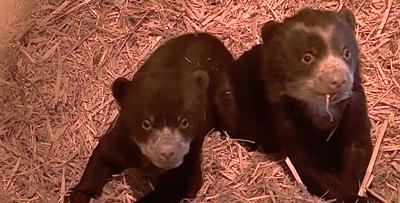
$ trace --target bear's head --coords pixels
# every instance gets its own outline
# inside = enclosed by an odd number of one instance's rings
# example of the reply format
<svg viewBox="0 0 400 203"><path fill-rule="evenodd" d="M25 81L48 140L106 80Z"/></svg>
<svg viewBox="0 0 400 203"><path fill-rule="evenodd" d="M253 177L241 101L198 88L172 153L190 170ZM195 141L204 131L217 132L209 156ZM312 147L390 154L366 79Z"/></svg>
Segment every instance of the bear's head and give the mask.
<svg viewBox="0 0 400 203"><path fill-rule="evenodd" d="M311 9L303 9L295 15L286 19L282 22L270 21L265 24L262 29L262 37L264 45L263 52L263 77L267 83L267 89L270 100L275 101L284 95L312 104L325 102L327 98L333 104L337 103L351 96L353 86L359 84L359 52L356 40L354 35L355 25L355 20L354 16L350 10L343 8L339 12L315 10Z"/></svg>
<svg viewBox="0 0 400 203"><path fill-rule="evenodd" d="M202 139L209 129L207 123L207 91L209 82L209 78L206 72L200 70L193 72L175 71L166 69L161 72L140 72L130 81L124 78L119 78L112 84L112 92L118 103L121 108L120 112L120 116L122 124L126 130L127 136L137 144L143 154L156 166L163 169L171 169L177 167L183 163L185 155L189 152L192 143Z"/></svg>

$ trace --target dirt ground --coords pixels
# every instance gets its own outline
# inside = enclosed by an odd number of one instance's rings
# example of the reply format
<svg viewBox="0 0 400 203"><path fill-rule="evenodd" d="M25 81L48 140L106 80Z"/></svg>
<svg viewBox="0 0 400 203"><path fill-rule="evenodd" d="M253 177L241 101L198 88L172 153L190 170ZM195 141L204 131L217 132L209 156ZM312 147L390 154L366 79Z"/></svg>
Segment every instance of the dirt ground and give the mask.
<svg viewBox="0 0 400 203"><path fill-rule="evenodd" d="M8 28L0 24L0 36L5 37L4 31L11 33L2 43L14 48L6 51L8 57L1 60L0 75L0 186L0 202L61 202L68 189L77 184L88 159L99 138L105 131L118 113L117 107L111 95L110 85L116 77L131 77L151 53L163 42L173 36L187 32L206 31L218 36L236 57L260 42L259 30L263 23L269 20L281 20L303 7L337 10L346 5L355 13L357 21L357 38L360 45L364 84L367 94L369 115L372 123L372 137L374 145L383 135L368 191L383 202L400 202L400 37L400 2L395 0L316 1L312 0L158 0L38 0L32 14L25 20L13 21ZM204 184L195 199L186 202L323 202L308 193L305 188L297 183L282 160L256 152L248 152L234 140L221 138L214 133L206 138L203 151ZM102 197L93 202L131 202L140 192L138 185L129 186L130 175L117 175L104 189ZM30 12L11 12L21 19Z"/></svg>

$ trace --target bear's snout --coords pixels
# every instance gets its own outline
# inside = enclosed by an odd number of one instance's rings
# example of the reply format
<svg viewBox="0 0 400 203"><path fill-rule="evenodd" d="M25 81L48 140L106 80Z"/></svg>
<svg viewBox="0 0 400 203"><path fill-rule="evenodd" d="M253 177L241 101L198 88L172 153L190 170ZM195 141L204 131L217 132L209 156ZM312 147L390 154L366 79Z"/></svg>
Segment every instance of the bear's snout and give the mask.
<svg viewBox="0 0 400 203"><path fill-rule="evenodd" d="M335 57L329 57L325 60L323 60L317 73L318 77L318 86L319 86L327 91L326 93L336 93L349 91L352 85L353 81L353 77L351 72L347 64L342 60Z"/></svg>
<svg viewBox="0 0 400 203"><path fill-rule="evenodd" d="M349 75L348 71L341 69L332 69L334 70L327 72L329 73L324 74L323 81L330 90L334 92L342 91L347 85L346 85L349 81Z"/></svg>
<svg viewBox="0 0 400 203"><path fill-rule="evenodd" d="M160 154L162 158L166 160L170 160L174 155L175 153L175 149L174 145L170 144L166 144L161 146L160 147Z"/></svg>

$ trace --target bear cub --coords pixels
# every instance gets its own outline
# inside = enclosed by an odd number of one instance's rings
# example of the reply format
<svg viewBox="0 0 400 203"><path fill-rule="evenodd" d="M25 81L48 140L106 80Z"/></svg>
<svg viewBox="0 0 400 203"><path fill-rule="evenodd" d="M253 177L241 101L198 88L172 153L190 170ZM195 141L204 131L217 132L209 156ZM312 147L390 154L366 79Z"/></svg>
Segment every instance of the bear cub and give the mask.
<svg viewBox="0 0 400 203"><path fill-rule="evenodd" d="M229 103L234 102L229 94L230 88L226 71L233 64L233 59L230 53L218 39L206 33L194 33L182 35L168 41L157 49L139 70L131 81L124 78L117 78L112 86L112 93L120 107L119 115L114 124L99 141L90 158L80 181L70 194L69 201L73 203L89 202L91 198L97 197L101 194L103 186L110 180L112 175L123 171L129 168L136 168L156 178L155 189L137 201L151 203L159 202L176 203L185 198L193 198L201 186L202 180L201 165L201 149L205 135L215 127L224 128L224 121L219 120L218 114L225 105L235 106Z"/></svg>
<svg viewBox="0 0 400 203"><path fill-rule="evenodd" d="M361 82L360 74L359 49L354 35L355 29L355 19L353 14L349 9L344 8L337 12L316 10L306 8L291 17L287 18L282 22L270 21L263 25L262 32L263 44L254 47L245 53L236 61L231 73L234 90L233 94L239 108L241 129L232 128L228 130L232 137L246 138L254 141L267 151L279 151L283 155L289 157L297 170L304 184L311 193L329 199L336 199L336 202L366 202L368 198L358 196L358 191L369 161L371 153L370 123L367 112L365 94Z"/></svg>

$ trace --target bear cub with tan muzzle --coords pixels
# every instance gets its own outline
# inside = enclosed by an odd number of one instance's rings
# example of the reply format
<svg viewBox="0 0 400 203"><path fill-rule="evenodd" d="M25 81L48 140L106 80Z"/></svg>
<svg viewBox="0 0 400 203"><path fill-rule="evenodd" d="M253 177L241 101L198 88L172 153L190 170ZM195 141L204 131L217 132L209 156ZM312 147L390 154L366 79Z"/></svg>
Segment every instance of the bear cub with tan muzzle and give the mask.
<svg viewBox="0 0 400 203"><path fill-rule="evenodd" d="M355 37L355 19L351 11L345 8L337 12L308 9L303 9L293 16L287 18L282 22L270 21L263 25L262 32L263 44L254 47L242 55L235 63L234 68L230 74L233 84L234 90L233 94L239 109L240 117L237 123L237 128L227 129L228 133L233 137L253 140L267 152L274 152L278 151L290 158L307 189L313 194L329 199L336 199L336 202L366 202L367 198L357 194L368 164L371 153L370 122L368 118L364 90L361 84L359 51Z"/></svg>
<svg viewBox="0 0 400 203"><path fill-rule="evenodd" d="M142 203L177 203L186 198L193 198L201 186L202 180L201 165L201 149L205 135L219 125L223 126L224 121L218 121L217 111L223 113L222 106L232 106L229 102L234 102L229 94L230 86L226 70L233 64L233 59L230 53L218 39L206 33L184 34L168 41L157 49L134 76L131 81L124 78L116 79L112 86L112 92L120 107L119 116L113 125L100 140L90 158L80 181L73 189L68 198L71 203L82 203L89 202L91 198L100 196L104 185L111 180L112 175L123 171L129 168L135 168L153 179L154 190L136 201Z"/></svg>

